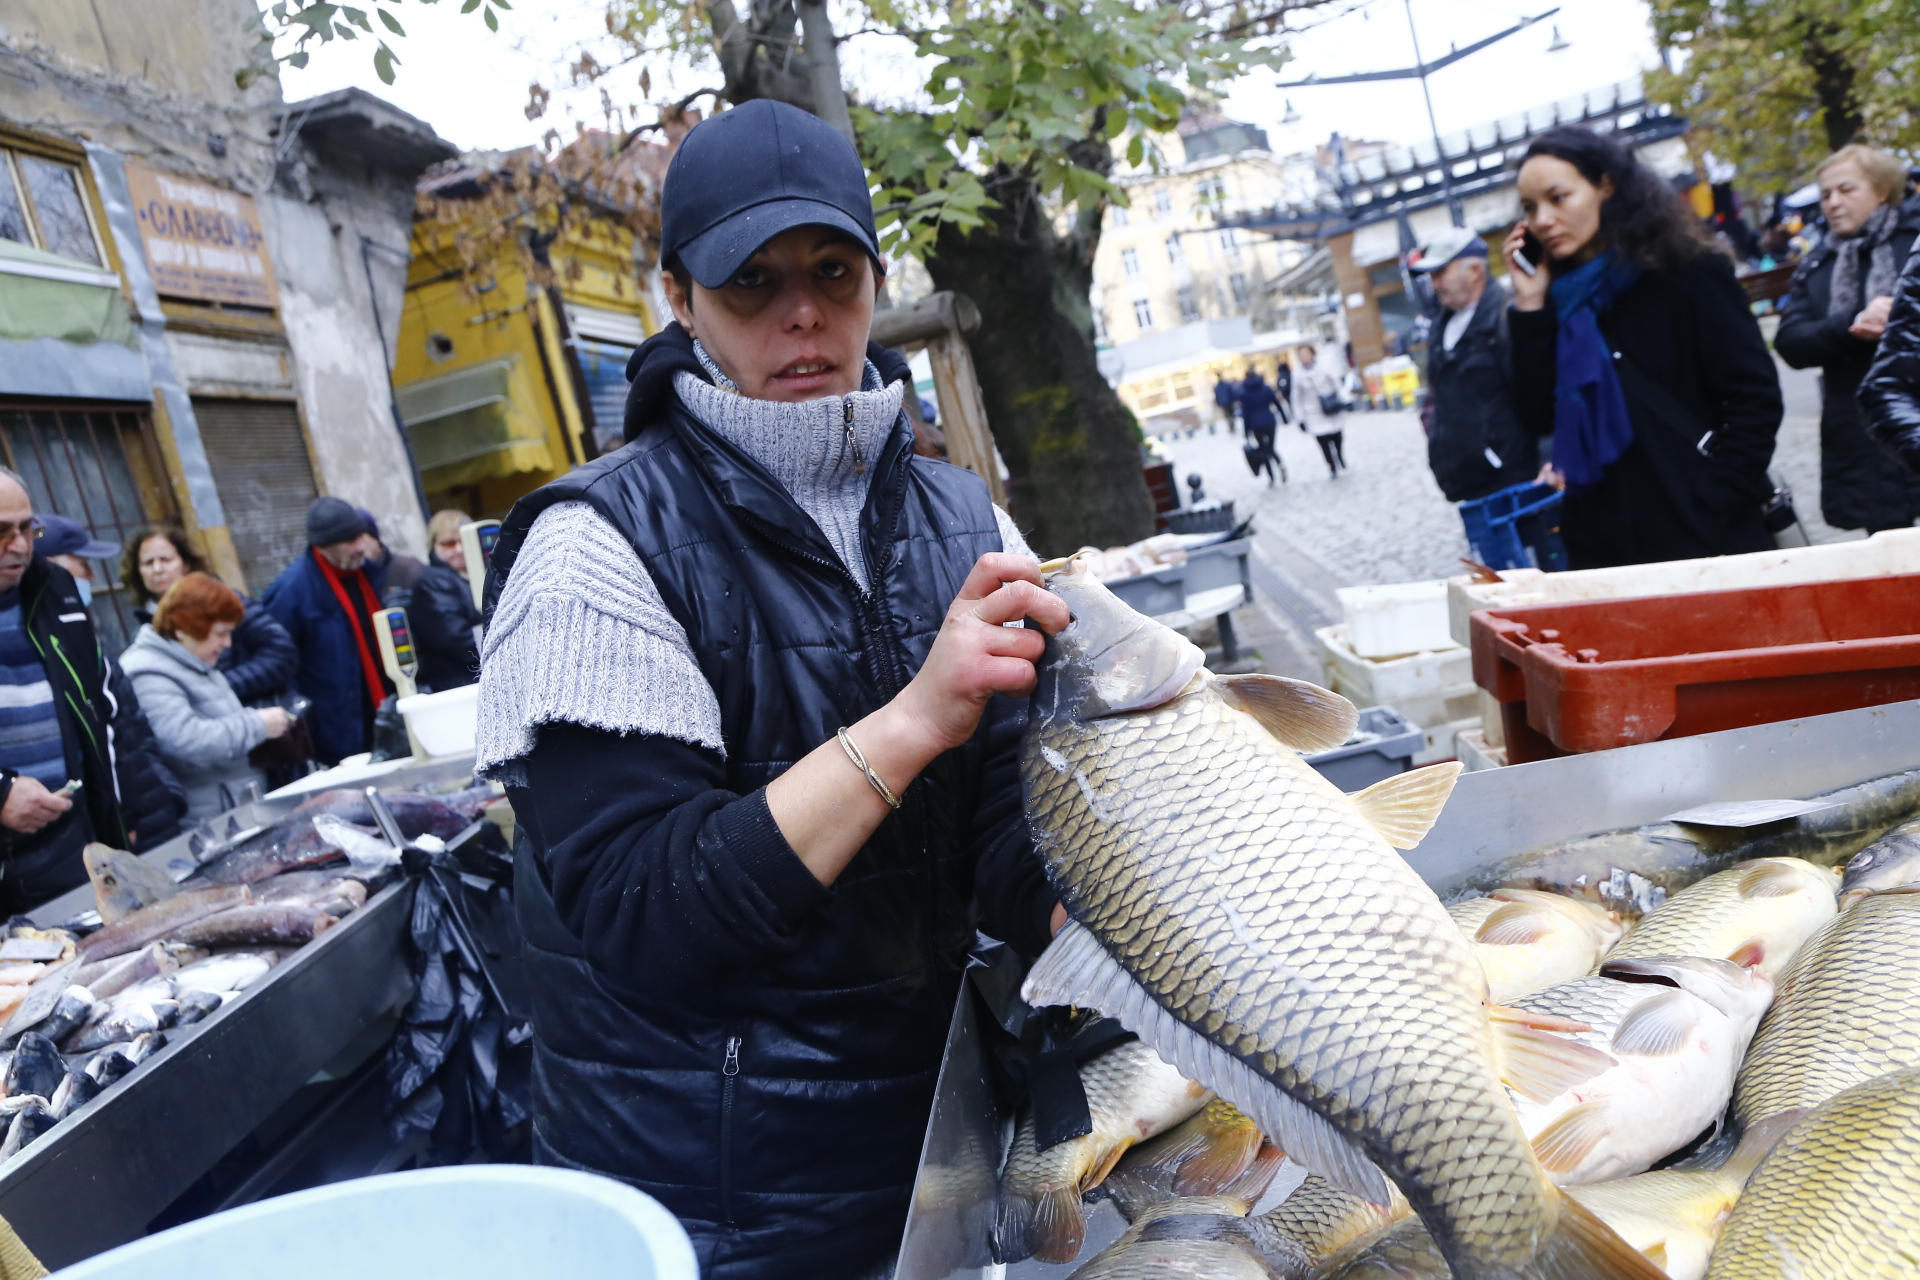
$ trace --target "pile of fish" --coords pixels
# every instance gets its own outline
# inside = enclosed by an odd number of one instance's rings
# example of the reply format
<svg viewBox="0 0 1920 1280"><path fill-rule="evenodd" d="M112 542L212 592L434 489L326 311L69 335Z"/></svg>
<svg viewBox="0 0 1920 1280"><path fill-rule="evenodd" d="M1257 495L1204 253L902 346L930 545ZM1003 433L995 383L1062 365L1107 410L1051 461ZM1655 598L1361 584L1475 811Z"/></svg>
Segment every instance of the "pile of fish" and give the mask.
<svg viewBox="0 0 1920 1280"><path fill-rule="evenodd" d="M99 920L64 929L12 928L0 947L0 1123L2 1164L165 1046L169 1032L207 1018L263 977L274 965L357 909L397 868L401 854L376 832L364 793L336 790L314 797L280 820L218 849L180 881L129 853L93 843L83 853ZM494 796L482 788L438 798L402 792L385 797L404 838L428 842L457 835Z"/></svg>
<svg viewBox="0 0 1920 1280"><path fill-rule="evenodd" d="M1189 641L1123 606L1077 563L1045 567L1075 622L1048 643L1022 758L1028 816L1070 920L1026 978L1026 1000L1104 1013L1138 1036L1083 1066L1093 1132L1042 1151L1017 1139L1002 1175L993 1243L999 1260L1077 1258L1089 1197L1110 1197L1133 1226L1075 1274L1106 1277L1684 1278L1827 1277L1920 1273L1920 821L1920 772L1897 775L1832 794L1828 809L1742 835L1670 824L1585 838L1515 858L1448 908L1398 854L1422 838L1449 794L1458 766L1418 769L1344 796L1301 760L1347 737L1354 709L1315 685L1268 676L1213 676ZM1281 1154L1307 1175L1279 1205L1260 1211Z"/></svg>

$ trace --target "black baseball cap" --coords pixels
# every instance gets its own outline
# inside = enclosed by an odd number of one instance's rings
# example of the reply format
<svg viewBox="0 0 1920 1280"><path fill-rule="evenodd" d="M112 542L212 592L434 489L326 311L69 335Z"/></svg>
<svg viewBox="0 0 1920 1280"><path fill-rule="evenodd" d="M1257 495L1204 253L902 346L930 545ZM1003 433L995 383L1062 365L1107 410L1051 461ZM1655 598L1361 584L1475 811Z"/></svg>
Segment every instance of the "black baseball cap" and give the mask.
<svg viewBox="0 0 1920 1280"><path fill-rule="evenodd" d="M668 169L662 199L662 262L678 260L700 285L718 289L767 241L795 227L817 225L843 230L872 257L877 272L885 272L878 246L867 175L851 142L816 116L784 103L758 98L707 119L685 135Z"/></svg>

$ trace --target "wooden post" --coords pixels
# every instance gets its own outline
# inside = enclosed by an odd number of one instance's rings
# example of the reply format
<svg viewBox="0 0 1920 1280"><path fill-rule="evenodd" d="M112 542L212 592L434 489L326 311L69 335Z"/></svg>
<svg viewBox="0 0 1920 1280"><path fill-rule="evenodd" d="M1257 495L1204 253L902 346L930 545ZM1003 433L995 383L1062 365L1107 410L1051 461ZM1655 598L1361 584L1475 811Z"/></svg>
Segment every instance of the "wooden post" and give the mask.
<svg viewBox="0 0 1920 1280"><path fill-rule="evenodd" d="M949 460L983 477L994 503L1005 506L1006 495L974 365L964 335L978 328L980 320L977 308L965 296L942 290L909 305L875 312L870 338L882 345L910 350L924 346L929 354Z"/></svg>

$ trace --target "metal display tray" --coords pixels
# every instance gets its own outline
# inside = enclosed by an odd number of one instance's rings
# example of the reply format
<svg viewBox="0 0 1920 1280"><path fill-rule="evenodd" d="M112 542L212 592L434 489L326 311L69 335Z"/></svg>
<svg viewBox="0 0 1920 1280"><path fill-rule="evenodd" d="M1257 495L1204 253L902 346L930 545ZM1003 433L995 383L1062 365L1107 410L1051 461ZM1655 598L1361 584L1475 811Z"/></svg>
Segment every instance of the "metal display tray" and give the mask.
<svg viewBox="0 0 1920 1280"><path fill-rule="evenodd" d="M76 1112L0 1169L0 1213L46 1266L57 1269L145 1235L152 1221L373 1024L411 998L412 982L406 951L413 883L406 880L383 889L345 919L279 964L235 999L196 1025L171 1031L164 1049ZM394 771L376 780L383 792L451 782L471 773L471 763L454 761ZM258 801L208 824L221 830L270 823L310 796ZM43 926L68 919L93 905L92 887L83 886L31 913ZM162 868L188 857L192 831L142 856Z"/></svg>
<svg viewBox="0 0 1920 1280"><path fill-rule="evenodd" d="M1920 701L1898 703L1463 774L1433 830L1406 859L1443 896L1484 867L1529 848L1582 834L1655 822L1676 811L1711 802L1802 797L1920 766ZM1010 1118L999 1110L985 1050L989 1020L971 983L966 983L956 1007L894 1280L1017 1280L1068 1275L1114 1237L1124 1224L1107 1203L1089 1215L1087 1243L1077 1263L1056 1265L1029 1261L1002 1268L992 1263L986 1245L998 1172L1011 1134Z"/></svg>

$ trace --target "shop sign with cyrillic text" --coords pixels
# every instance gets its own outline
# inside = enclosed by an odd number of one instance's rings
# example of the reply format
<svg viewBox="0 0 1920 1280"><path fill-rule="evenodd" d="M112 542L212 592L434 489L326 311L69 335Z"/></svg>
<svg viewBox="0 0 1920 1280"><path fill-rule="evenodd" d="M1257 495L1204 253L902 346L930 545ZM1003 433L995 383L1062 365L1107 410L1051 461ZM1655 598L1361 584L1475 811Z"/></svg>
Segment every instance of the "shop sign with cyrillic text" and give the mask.
<svg viewBox="0 0 1920 1280"><path fill-rule="evenodd" d="M277 289L256 203L251 197L198 181L128 163L126 167L133 205L156 290L162 295L265 308L277 306Z"/></svg>

